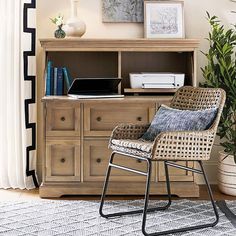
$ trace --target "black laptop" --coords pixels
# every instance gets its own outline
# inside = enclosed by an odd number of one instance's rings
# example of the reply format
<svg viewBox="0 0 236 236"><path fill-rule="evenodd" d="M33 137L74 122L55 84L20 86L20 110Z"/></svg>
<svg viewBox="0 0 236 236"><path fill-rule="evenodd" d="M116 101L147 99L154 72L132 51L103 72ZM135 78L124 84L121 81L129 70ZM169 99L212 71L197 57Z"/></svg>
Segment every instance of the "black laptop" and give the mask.
<svg viewBox="0 0 236 236"><path fill-rule="evenodd" d="M118 78L79 78L74 80L71 86L68 91L68 96L79 99L83 99L104 98L120 98L124 97L124 95L118 94L118 86L120 83L122 79Z"/></svg>

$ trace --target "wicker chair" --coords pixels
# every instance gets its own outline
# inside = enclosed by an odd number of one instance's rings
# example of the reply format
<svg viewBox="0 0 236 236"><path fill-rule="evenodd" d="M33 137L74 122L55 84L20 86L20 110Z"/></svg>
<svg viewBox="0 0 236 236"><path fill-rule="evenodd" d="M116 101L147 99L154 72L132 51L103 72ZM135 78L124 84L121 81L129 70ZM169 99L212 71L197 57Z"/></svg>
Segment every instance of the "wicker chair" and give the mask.
<svg viewBox="0 0 236 236"><path fill-rule="evenodd" d="M113 151L111 155L103 190L99 212L101 216L107 218L132 214L143 213L142 228L143 235L163 235L215 226L218 223L219 217L210 186L208 182L207 177L203 168L202 161L209 160L218 125L225 101L225 93L222 89L204 88L195 88L186 86L179 89L174 96L170 106L173 108L185 110L200 110L210 108L218 108L218 113L212 125L208 130L198 131L183 131L163 132L158 135L153 142L142 142L138 140L145 132L149 126L149 124L144 125L122 124L116 127L113 131L110 139L109 146ZM205 224L159 232L148 234L146 231L146 220L147 212L151 212L159 210L166 210L171 204L171 199L170 184L168 172L168 166L170 166L193 172L199 174L203 174L216 218L214 222ZM115 168L140 174L146 176L146 189L144 205L144 209L140 210L126 212L122 212L110 214L103 214L104 199L108 185L111 168ZM148 209L149 194L150 180L153 161L163 161L165 165L166 180L168 197L168 203L163 207L159 207ZM147 172L142 172L123 166L113 164L114 154L121 154L128 157L143 160L147 162ZM190 168L177 164L176 161L197 161L200 165L200 169Z"/></svg>

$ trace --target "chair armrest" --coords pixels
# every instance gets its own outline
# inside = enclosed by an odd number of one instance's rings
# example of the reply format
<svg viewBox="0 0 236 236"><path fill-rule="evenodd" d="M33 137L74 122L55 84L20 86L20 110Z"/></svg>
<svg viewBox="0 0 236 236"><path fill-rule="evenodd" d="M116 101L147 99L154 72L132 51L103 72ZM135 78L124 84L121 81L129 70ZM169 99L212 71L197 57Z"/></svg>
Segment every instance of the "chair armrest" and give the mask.
<svg viewBox="0 0 236 236"><path fill-rule="evenodd" d="M111 135L110 140L115 139L129 139L133 140L138 139L144 134L150 125L151 124L121 124L114 128L114 129Z"/></svg>
<svg viewBox="0 0 236 236"><path fill-rule="evenodd" d="M152 155L153 159L164 160L184 160L188 161L195 160L209 160L211 152L215 137L215 131L210 129L211 130L199 131L183 131L163 132L157 136L154 142L153 150L152 151Z"/></svg>

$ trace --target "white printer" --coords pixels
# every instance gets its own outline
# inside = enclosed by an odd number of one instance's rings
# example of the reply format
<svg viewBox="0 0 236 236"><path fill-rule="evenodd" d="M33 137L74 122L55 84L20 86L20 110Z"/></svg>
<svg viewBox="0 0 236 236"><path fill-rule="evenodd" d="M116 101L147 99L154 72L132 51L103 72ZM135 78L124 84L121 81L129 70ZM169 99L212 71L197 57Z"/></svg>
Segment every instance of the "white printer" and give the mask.
<svg viewBox="0 0 236 236"><path fill-rule="evenodd" d="M130 80L131 88L164 88L169 89L171 88L176 89L180 87L184 86L185 74L179 73L130 73Z"/></svg>

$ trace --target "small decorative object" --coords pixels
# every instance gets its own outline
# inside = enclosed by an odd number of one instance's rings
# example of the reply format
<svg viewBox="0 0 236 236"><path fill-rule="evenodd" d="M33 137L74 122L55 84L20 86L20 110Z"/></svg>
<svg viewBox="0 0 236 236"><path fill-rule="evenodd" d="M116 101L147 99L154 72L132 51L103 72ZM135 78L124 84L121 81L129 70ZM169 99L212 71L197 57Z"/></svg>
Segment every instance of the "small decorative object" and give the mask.
<svg viewBox="0 0 236 236"><path fill-rule="evenodd" d="M202 70L205 81L201 86L208 87L222 88L227 92L226 101L219 126L218 134L221 140L222 140L220 144L224 151L219 153L218 172L218 184L220 191L226 194L236 196L236 147L235 143L236 139L236 117L235 113L236 107L235 103L236 99L236 66L235 64L236 26L227 29L219 20L217 16L211 16L207 13L209 23L211 27L208 40L209 44L209 50L204 54L207 60L207 65Z"/></svg>
<svg viewBox="0 0 236 236"><path fill-rule="evenodd" d="M62 28L64 24L63 18L64 18L63 16L59 15L60 16L53 18L55 19L51 18L51 20L52 22L57 25L58 28L54 33L55 38L65 38L66 34L64 30Z"/></svg>
<svg viewBox="0 0 236 236"><path fill-rule="evenodd" d="M71 16L67 21L65 26L64 29L66 31L66 35L69 37L81 37L85 34L86 30L86 25L83 21L78 18L78 11L77 13L78 7L78 0L71 0Z"/></svg>
<svg viewBox="0 0 236 236"><path fill-rule="evenodd" d="M143 21L143 0L103 0L102 4L103 18L103 22L107 23L111 23L124 22L124 23L129 22L138 22L142 23Z"/></svg>
<svg viewBox="0 0 236 236"><path fill-rule="evenodd" d="M184 10L183 12L184 5L183 1L144 1L144 15L145 13L144 22L144 29L146 38L185 38L184 31Z"/></svg>

